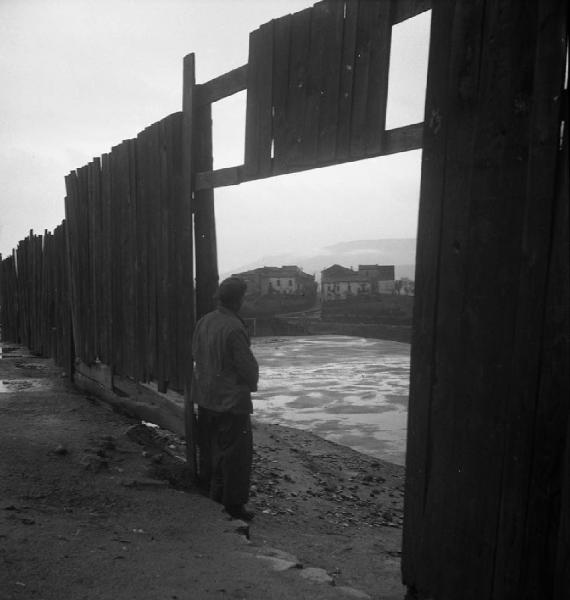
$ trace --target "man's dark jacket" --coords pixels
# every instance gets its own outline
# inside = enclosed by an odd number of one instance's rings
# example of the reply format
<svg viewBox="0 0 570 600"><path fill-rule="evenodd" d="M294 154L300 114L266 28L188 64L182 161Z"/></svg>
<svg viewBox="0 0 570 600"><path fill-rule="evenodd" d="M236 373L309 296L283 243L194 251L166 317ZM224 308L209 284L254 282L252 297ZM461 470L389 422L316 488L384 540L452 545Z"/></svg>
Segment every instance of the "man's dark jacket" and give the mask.
<svg viewBox="0 0 570 600"><path fill-rule="evenodd" d="M252 414L251 392L256 391L259 374L258 364L250 349L250 340L245 324L236 313L224 307L220 307L201 318L197 323L193 337L192 352L195 363L193 371L192 394L194 402L199 406L215 412L226 412L242 414Z"/></svg>

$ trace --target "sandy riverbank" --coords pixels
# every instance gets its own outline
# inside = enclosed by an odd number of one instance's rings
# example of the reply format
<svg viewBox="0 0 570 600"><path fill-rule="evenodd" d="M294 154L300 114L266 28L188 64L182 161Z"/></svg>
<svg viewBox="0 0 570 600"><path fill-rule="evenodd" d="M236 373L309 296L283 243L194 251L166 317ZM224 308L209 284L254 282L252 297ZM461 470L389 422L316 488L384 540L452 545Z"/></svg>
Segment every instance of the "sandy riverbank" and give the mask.
<svg viewBox="0 0 570 600"><path fill-rule="evenodd" d="M184 450L181 441L166 433L157 436L93 398L78 393L46 359L25 357L0 360L0 374L5 388L0 394L0 475L2 479L0 535L2 542L0 588L7 599L35 598L63 600L81 598L124 600L139 599L276 598L404 598L399 578L403 484L403 469L295 429L256 422L254 432L256 449L251 504L256 513L247 542L237 522L229 521L217 506L188 485L182 465L171 456Z"/></svg>

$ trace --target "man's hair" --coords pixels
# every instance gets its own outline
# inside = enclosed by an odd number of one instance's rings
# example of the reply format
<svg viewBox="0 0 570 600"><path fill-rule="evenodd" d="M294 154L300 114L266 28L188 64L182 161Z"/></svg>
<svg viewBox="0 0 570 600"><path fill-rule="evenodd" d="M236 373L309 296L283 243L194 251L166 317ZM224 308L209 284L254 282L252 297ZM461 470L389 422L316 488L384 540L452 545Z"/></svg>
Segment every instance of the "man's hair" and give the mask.
<svg viewBox="0 0 570 600"><path fill-rule="evenodd" d="M220 283L216 296L217 300L222 306L233 309L238 309L240 307L247 288L246 282L242 279L238 277L229 277Z"/></svg>

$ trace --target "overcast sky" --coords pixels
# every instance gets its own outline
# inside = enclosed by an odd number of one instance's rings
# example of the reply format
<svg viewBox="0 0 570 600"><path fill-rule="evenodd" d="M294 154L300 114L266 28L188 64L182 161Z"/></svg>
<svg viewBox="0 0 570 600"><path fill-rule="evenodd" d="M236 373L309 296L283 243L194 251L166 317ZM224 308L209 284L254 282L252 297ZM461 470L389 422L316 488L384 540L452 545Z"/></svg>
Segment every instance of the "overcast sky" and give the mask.
<svg viewBox="0 0 570 600"><path fill-rule="evenodd" d="M0 252L7 255L32 228L39 234L58 225L64 217L65 175L105 152L124 139L135 137L144 127L181 108L183 56L194 51L198 84L247 63L248 34L264 22L315 4L305 0L77 0L0 0L0 190ZM420 151L403 154L218 189L216 195L220 271L226 271L262 257L294 250L302 252L338 242L362 239L416 237L420 173ZM429 27L429 12L394 28L387 127L394 127L423 120ZM244 92L214 105L214 146L215 168L243 163Z"/></svg>

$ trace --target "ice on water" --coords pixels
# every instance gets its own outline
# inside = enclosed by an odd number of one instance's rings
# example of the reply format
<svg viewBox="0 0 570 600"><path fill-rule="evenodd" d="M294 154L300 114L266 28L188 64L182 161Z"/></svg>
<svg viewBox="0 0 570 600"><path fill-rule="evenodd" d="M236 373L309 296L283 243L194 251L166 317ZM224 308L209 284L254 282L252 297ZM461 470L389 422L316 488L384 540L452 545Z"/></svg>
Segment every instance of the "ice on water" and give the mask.
<svg viewBox="0 0 570 600"><path fill-rule="evenodd" d="M346 336L312 336L302 337L254 338L253 349L260 364L260 381L258 393L254 394L254 409L256 417L262 421L273 422L309 430L327 439L353 448L363 453L404 465L409 379L410 345L392 341Z"/></svg>

